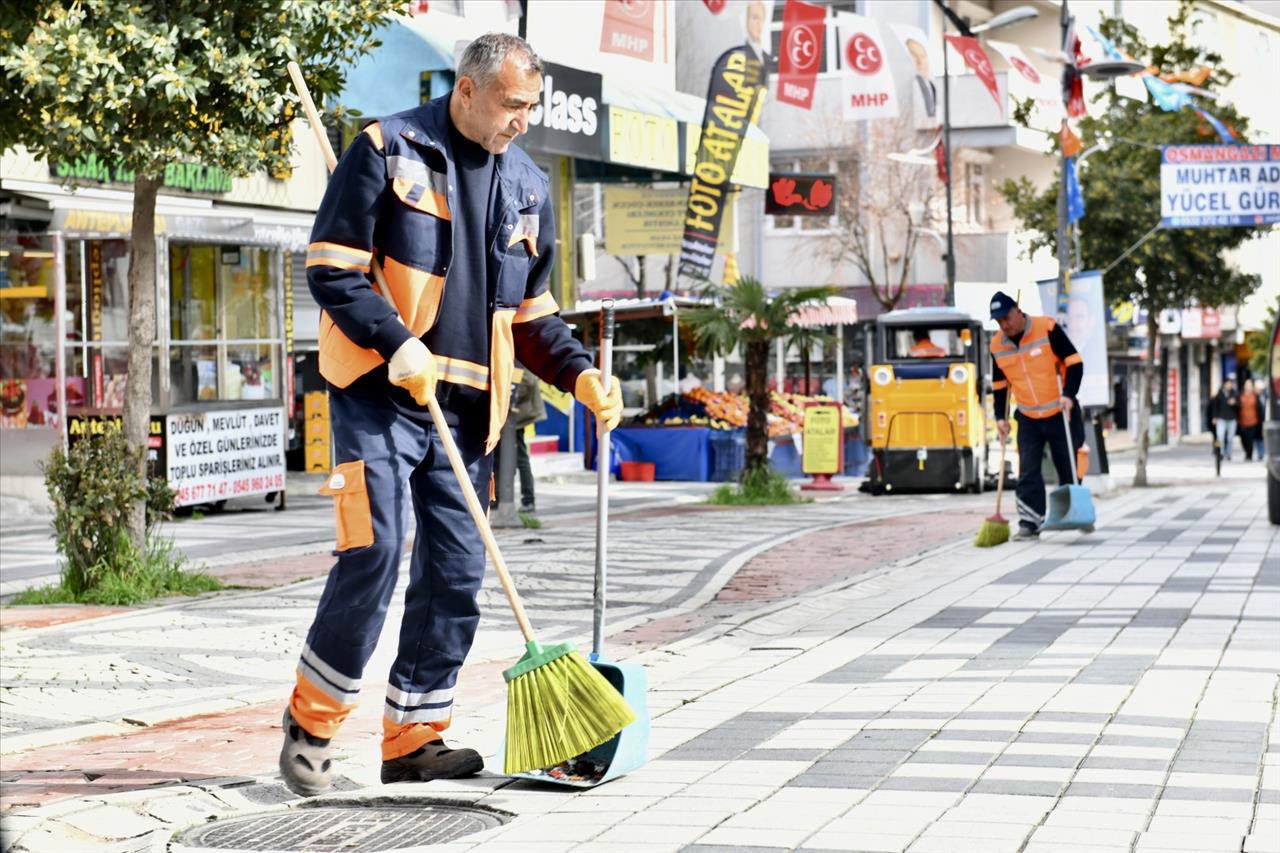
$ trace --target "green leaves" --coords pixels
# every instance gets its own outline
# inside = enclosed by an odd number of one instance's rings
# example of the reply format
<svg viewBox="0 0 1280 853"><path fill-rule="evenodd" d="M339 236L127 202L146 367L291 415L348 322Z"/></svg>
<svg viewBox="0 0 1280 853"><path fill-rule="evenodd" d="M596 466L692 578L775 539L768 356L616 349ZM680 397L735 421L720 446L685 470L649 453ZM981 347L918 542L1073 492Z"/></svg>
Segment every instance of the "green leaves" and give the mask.
<svg viewBox="0 0 1280 853"><path fill-rule="evenodd" d="M301 63L316 97L340 92L344 67L374 46L373 32L403 4L394 0L238 0L233 4L211 4L204 0L169 0L163 3L116 0L37 0L0 12L0 103L7 120L0 127L0 151L19 145L51 160L74 161L88 152L142 174L155 174L178 155L245 176L266 166L276 177L288 175L292 140L284 105L297 101L282 67L292 57Z"/></svg>

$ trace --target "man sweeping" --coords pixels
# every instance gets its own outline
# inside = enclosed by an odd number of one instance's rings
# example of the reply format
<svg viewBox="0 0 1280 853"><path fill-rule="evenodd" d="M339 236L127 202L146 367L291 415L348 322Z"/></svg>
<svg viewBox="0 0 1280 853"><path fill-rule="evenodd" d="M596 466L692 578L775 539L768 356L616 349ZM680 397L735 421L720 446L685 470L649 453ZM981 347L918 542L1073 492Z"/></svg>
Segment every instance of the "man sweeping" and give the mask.
<svg viewBox="0 0 1280 853"><path fill-rule="evenodd" d="M566 326L547 287L557 239L547 178L512 141L527 130L529 113L540 101L542 62L526 42L509 34L489 34L472 41L460 60L453 92L412 110L367 125L343 155L317 213L307 259L308 285L321 308L320 369L329 384L336 465L322 491L333 496L337 520L337 557L303 648L293 692L283 719L282 776L295 793L313 796L330 786L330 741L356 704L363 672L377 642L397 579L411 506L417 528L397 654L388 679L383 717L382 782L457 778L479 772L484 764L476 750L446 747L441 734L450 724L456 675L470 649L479 618L476 598L486 568L483 542L425 405L434 394L477 493L487 493L493 450L508 413L513 362L517 358L538 377L575 396L610 429L620 420L622 403L616 379L606 395L600 373ZM369 273L375 260L381 264L394 304L373 290Z"/></svg>
<svg viewBox="0 0 1280 853"><path fill-rule="evenodd" d="M1083 360L1065 333L1051 318L1040 316L1028 317L1007 294L998 291L990 302L990 315L1000 328L991 341L993 391L997 428L1003 442L1011 431L1007 411L1010 388L1017 403L1019 474L1016 491L1019 523L1014 539L1035 539L1045 521L1046 496L1041 466L1045 445L1049 447L1060 485L1072 483L1071 453L1084 444L1083 420L1075 400L1083 377ZM1065 408L1071 421L1071 440L1069 444L1062 415Z"/></svg>

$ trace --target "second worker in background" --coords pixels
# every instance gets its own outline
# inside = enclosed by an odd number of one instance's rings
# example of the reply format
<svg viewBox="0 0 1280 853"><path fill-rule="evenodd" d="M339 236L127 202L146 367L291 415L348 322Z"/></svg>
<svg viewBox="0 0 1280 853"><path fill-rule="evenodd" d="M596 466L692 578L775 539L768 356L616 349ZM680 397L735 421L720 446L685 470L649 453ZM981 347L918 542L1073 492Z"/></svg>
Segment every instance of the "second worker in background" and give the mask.
<svg viewBox="0 0 1280 853"><path fill-rule="evenodd" d="M1045 446L1049 447L1060 485L1072 483L1071 454L1084 445L1084 427L1078 404L1074 401L1083 378L1083 360L1065 333L1050 317L1026 315L1008 295L997 291L990 304L990 315L1000 329L991 342L994 405L998 430L1003 442L1012 430L1007 415L1010 388L1017 403L1019 471L1016 492L1019 522L1014 539L1036 538L1045 521L1046 495L1041 467ZM1069 414L1072 429L1069 442L1062 415L1064 408Z"/></svg>

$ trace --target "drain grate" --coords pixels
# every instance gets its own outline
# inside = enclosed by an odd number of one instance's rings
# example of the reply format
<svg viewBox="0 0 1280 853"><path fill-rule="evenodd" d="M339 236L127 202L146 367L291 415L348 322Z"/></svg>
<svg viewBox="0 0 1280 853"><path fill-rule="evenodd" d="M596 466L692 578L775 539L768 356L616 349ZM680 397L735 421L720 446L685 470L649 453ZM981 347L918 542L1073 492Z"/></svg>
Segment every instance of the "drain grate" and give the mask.
<svg viewBox="0 0 1280 853"><path fill-rule="evenodd" d="M442 844L504 824L509 816L496 811L451 803L395 800L362 802L326 803L279 812L238 817L217 821L186 831L178 843L187 850L302 851L309 853L373 853L427 845Z"/></svg>

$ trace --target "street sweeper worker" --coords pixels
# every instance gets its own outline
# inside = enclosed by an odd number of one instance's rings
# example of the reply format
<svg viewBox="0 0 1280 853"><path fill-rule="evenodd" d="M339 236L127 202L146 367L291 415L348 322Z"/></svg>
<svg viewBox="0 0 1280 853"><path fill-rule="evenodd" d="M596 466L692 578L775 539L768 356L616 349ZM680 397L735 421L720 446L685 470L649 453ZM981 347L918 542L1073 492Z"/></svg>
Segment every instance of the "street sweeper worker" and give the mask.
<svg viewBox="0 0 1280 853"><path fill-rule="evenodd" d="M1065 333L1050 317L1026 315L1006 293L996 292L990 303L990 315L1000 328L991 341L994 406L1000 440L1006 440L1011 429L1007 414L1010 389L1017 403L1019 470L1016 492L1019 521L1015 539L1036 538L1045 520L1046 496L1041 466L1045 445L1049 447L1060 485L1072 483L1070 454L1084 444L1083 422L1076 398L1083 376L1083 360ZM1062 415L1065 408L1071 420L1071 442L1069 446Z"/></svg>
<svg viewBox="0 0 1280 853"><path fill-rule="evenodd" d="M561 317L547 285L557 242L547 178L512 141L524 131L542 93L542 62L526 42L512 35L489 33L471 42L460 59L452 92L413 109L367 124L339 161L316 216L306 263L309 287L320 307L320 370L328 383L336 465L321 491L334 499L337 524L336 559L301 652L294 689L283 718L282 776L296 794L315 795L330 785L330 741L357 702L366 663L375 648L397 580L411 508L416 528L397 651L386 688L381 749L383 782L453 778L478 773L484 764L476 750L448 748L440 734L450 725L456 676L472 644L480 616L476 599L486 567L483 543L425 403L435 395L478 495L488 494L494 448L508 413L513 363L517 358L540 378L575 396L610 429L617 425L623 407L616 379L606 395L600 373ZM381 263L393 303L372 287L371 262Z"/></svg>

